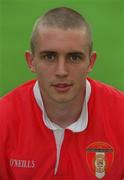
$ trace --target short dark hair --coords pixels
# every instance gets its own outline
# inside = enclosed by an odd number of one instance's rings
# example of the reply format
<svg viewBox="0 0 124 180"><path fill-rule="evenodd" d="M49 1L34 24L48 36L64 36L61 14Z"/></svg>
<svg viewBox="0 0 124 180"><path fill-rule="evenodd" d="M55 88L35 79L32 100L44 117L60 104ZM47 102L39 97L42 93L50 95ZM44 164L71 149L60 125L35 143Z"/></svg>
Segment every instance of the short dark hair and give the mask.
<svg viewBox="0 0 124 180"><path fill-rule="evenodd" d="M30 45L32 53L34 54L36 43L36 38L38 34L38 27L41 25L47 27L59 28L63 30L72 29L85 29L88 35L90 51L92 51L92 38L91 31L89 25L86 21L84 17L81 14L74 10L70 8L66 7L59 7L52 9L47 12L42 16L39 17L34 26L33 29L31 37L31 41Z"/></svg>

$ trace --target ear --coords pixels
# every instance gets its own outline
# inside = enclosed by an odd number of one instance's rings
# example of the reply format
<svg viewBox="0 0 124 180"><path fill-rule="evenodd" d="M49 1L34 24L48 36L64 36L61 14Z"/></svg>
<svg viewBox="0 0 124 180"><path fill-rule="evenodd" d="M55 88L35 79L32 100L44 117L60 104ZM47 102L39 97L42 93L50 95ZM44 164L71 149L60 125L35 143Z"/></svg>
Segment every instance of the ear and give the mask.
<svg viewBox="0 0 124 180"><path fill-rule="evenodd" d="M91 72L94 66L96 59L97 55L95 51L93 52L92 53L90 57L90 61L88 69L88 72Z"/></svg>
<svg viewBox="0 0 124 180"><path fill-rule="evenodd" d="M28 66L31 71L35 73L35 67L33 54L29 51L26 51L25 54L25 58Z"/></svg>

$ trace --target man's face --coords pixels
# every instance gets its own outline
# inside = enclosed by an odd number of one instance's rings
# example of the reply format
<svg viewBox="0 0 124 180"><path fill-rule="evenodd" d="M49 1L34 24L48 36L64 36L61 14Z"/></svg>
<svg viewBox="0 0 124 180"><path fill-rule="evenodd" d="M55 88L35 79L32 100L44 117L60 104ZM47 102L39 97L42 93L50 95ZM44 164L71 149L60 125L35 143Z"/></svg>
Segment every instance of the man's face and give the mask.
<svg viewBox="0 0 124 180"><path fill-rule="evenodd" d="M85 79L88 73L92 68L96 57L95 52L90 56L88 43L86 37L86 33L82 30L71 30L73 29L66 30L62 30L58 28L41 28L38 35L37 42L35 50L35 54L33 56L31 53L27 52L26 58L31 70L37 74L38 82L39 82L40 90L44 99L46 98L54 102L61 103L66 103L74 100L77 98L81 97L84 91L85 87Z"/></svg>

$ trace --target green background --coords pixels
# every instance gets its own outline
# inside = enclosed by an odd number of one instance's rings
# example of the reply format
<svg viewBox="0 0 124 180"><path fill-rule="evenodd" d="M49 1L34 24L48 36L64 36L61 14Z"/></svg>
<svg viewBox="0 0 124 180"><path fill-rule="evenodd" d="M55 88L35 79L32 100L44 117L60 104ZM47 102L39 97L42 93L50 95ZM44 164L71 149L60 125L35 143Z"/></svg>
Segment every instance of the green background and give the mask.
<svg viewBox="0 0 124 180"><path fill-rule="evenodd" d="M93 78L109 84L123 91L124 91L124 27L124 0L0 0L0 96L4 95L17 86L26 81L35 77L29 70L26 63L24 56L25 50L29 49L29 41L32 27L36 19L50 8L53 8L59 6L67 6L73 8L81 13L88 21L91 26L93 35L94 43L94 50L98 53L96 65L93 71L90 75Z"/></svg>

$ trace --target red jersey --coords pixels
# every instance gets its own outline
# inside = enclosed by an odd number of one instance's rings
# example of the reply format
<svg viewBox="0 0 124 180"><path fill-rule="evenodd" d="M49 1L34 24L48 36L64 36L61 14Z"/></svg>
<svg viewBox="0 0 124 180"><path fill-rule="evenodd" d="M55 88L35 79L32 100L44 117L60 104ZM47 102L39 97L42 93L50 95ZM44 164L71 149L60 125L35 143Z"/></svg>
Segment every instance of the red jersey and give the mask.
<svg viewBox="0 0 124 180"><path fill-rule="evenodd" d="M96 81L89 79L91 86L91 95L88 104L88 125L85 131L75 133L70 130L65 130L65 134L61 150L58 169L56 175L54 175L54 171L56 162L56 147L55 138L52 130L48 129L43 122L41 109L40 109L35 100L33 92L33 88L35 81L31 81L17 88L0 100L0 180L84 180L94 180L98 179L109 180L120 180L124 172L124 94L121 92L111 87Z"/></svg>

